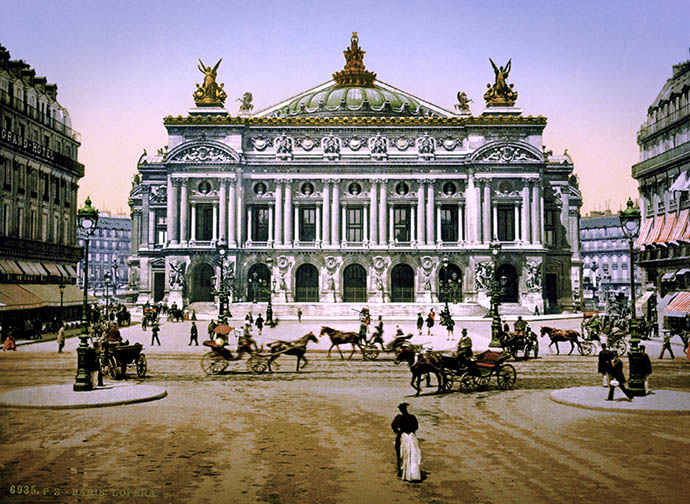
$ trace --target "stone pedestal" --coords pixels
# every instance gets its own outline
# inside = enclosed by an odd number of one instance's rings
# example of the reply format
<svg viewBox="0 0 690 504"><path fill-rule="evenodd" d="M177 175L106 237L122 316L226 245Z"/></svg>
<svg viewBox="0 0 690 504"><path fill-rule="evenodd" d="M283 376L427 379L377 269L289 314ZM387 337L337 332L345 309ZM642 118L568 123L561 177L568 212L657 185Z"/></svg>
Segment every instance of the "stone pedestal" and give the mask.
<svg viewBox="0 0 690 504"><path fill-rule="evenodd" d="M226 109L222 107L212 106L207 107L192 107L188 109L189 116L216 116L218 115L225 116L229 115Z"/></svg>
<svg viewBox="0 0 690 504"><path fill-rule="evenodd" d="M182 294L182 289L171 289L168 295L167 301L167 305L170 306L175 302L180 309L184 306Z"/></svg>

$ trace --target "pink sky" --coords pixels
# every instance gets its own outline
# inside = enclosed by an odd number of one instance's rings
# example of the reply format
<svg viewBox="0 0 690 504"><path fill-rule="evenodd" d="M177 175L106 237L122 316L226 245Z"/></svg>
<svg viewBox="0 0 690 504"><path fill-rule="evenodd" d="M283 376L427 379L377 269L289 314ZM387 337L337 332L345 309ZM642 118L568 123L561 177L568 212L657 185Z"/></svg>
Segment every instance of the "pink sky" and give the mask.
<svg viewBox="0 0 690 504"><path fill-rule="evenodd" d="M127 2L3 0L0 12L0 41L16 59L24 59L59 88L58 100L70 111L75 129L83 136L78 158L87 168L80 185L79 207L89 194L98 209L128 213L127 199L137 160L145 147L150 154L167 142L162 117L183 114L193 105L192 93L202 77L196 67L198 57L211 64L223 57L218 80L225 83L229 113L237 114L237 98L249 90L254 96L255 112L326 81L345 64L342 52L355 30L366 53L364 63L384 81L452 111L459 89L473 98L472 113L479 116L484 107L482 96L493 75L488 57L501 64L512 58L510 79L519 93L518 105L525 115L546 115L545 145L559 155L566 148L573 159L584 197L583 215L593 209L621 208L629 195L637 195L637 185L630 175L632 165L640 158L635 138L647 109L671 73L671 65L688 59L690 4L686 1L620 1L592 2L520 1L480 3L455 1L393 2L348 1L238 2Z"/></svg>

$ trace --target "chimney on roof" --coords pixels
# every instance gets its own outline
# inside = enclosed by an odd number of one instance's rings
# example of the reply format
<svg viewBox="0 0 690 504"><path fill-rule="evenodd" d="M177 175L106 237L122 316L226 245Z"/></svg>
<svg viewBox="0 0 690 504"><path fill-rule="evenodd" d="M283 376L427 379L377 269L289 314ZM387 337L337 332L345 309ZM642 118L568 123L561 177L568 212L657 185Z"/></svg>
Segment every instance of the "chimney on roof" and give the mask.
<svg viewBox="0 0 690 504"><path fill-rule="evenodd" d="M57 84L46 84L45 87L45 92L48 97L52 100L55 101L57 98L57 92L58 88Z"/></svg>

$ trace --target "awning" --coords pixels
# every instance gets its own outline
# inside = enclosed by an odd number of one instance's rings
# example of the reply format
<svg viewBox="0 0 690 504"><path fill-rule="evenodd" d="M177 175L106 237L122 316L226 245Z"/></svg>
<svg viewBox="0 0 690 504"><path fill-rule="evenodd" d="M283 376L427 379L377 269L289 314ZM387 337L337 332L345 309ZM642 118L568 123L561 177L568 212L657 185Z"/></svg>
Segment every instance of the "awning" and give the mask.
<svg viewBox="0 0 690 504"><path fill-rule="evenodd" d="M2 267L6 274L11 274L22 275L24 274L15 261L11 260L0 260Z"/></svg>
<svg viewBox="0 0 690 504"><path fill-rule="evenodd" d="M60 272L62 277L70 278L70 275L69 273L64 266L60 264L56 264L57 267Z"/></svg>
<svg viewBox="0 0 690 504"><path fill-rule="evenodd" d="M30 293L43 300L46 306L56 307L60 307L60 291L58 285L54 284L21 284L21 287ZM62 298L62 302L63 306L75 306L83 303L83 291L73 285L65 285Z"/></svg>
<svg viewBox="0 0 690 504"><path fill-rule="evenodd" d="M0 284L0 307L0 311L21 310L40 308L45 306L45 302L39 297L23 289L21 285L17 284Z"/></svg>
<svg viewBox="0 0 690 504"><path fill-rule="evenodd" d="M656 242L661 234L662 230L664 226L664 215L660 215L655 218L654 222L654 226L652 231L646 240L644 244L650 244Z"/></svg>
<svg viewBox="0 0 690 504"><path fill-rule="evenodd" d="M663 275L662 274L661 280L662 282L666 282L674 280L677 273L677 272L673 271L675 272L668 272Z"/></svg>
<svg viewBox="0 0 690 504"><path fill-rule="evenodd" d="M47 271L48 271L50 275L59 276L61 275L61 273L58 269L56 265L52 263L42 263L42 264Z"/></svg>
<svg viewBox="0 0 690 504"><path fill-rule="evenodd" d="M689 210L685 209L680 212L676 221L676 224L669 238L670 241L679 241L682 237L686 227L688 220Z"/></svg>
<svg viewBox="0 0 690 504"><path fill-rule="evenodd" d="M669 241L669 236L670 236L675 224L675 217L676 217L675 213L669 213L666 217L664 226L658 240L659 243L665 243Z"/></svg>
<svg viewBox="0 0 690 504"><path fill-rule="evenodd" d="M690 268L684 268L680 270L676 273L676 276L684 275L690 273Z"/></svg>
<svg viewBox="0 0 690 504"><path fill-rule="evenodd" d="M69 273L69 276L73 278L75 278L77 277L77 273L75 268L71 265L67 264L69 265L65 265L65 267Z"/></svg>
<svg viewBox="0 0 690 504"><path fill-rule="evenodd" d="M652 228L653 219L648 217L645 221L640 232L638 239L635 246L643 246L646 242L647 236Z"/></svg>
<svg viewBox="0 0 690 504"><path fill-rule="evenodd" d="M690 292L679 292L673 299L666 307L663 312L663 316L679 317L683 317L690 312Z"/></svg>
<svg viewBox="0 0 690 504"><path fill-rule="evenodd" d="M670 185L669 191L690 191L690 176L688 172L689 171L685 171L680 173L680 174L671 186Z"/></svg>
<svg viewBox="0 0 690 504"><path fill-rule="evenodd" d="M636 317L642 317L646 311L645 308L651 296L655 295L654 291L645 291L641 296L637 298L635 302L636 310Z"/></svg>

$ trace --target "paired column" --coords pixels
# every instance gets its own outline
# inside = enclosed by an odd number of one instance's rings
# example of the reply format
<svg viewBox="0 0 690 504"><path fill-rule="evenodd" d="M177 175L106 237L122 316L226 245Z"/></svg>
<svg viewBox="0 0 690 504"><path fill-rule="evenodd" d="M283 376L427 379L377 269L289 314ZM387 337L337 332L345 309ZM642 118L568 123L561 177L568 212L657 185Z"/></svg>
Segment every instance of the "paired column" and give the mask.
<svg viewBox="0 0 690 504"><path fill-rule="evenodd" d="M188 240L187 230L188 198L188 180L189 179L185 178L180 181L180 231L179 229L180 243L182 244L186 244Z"/></svg>
<svg viewBox="0 0 690 504"><path fill-rule="evenodd" d="M425 193L424 184L420 182L418 187L417 196L417 234L416 239L419 245L424 245L426 242L425 219Z"/></svg>
<svg viewBox="0 0 690 504"><path fill-rule="evenodd" d="M285 186L285 225L284 242L287 247L291 246L293 237L292 224L293 220L292 215L293 211L292 200L292 187L290 182L287 182ZM295 233L297 229L297 222L295 218Z"/></svg>
<svg viewBox="0 0 690 504"><path fill-rule="evenodd" d="M336 180L333 184L332 191L332 209L331 213L332 217L332 222L331 231L332 235L331 240L333 245L339 246L340 242L340 214L339 191L339 185Z"/></svg>
<svg viewBox="0 0 690 504"><path fill-rule="evenodd" d="M150 186L144 185L142 188L142 217L140 220L141 225L140 232L140 239L143 249L149 249L151 245L148 238L148 231L149 223L148 216L152 211L149 204ZM170 220L167 220L168 231L169 230ZM170 219L170 211L168 210L168 219ZM167 189L170 190L170 183ZM171 203L168 202L168 209Z"/></svg>
<svg viewBox="0 0 690 504"><path fill-rule="evenodd" d="M229 194L228 215L228 246L232 248L237 247L236 218L236 185L235 181L230 181L228 190Z"/></svg>
<svg viewBox="0 0 690 504"><path fill-rule="evenodd" d="M521 240L525 242L530 242L530 204L529 183L529 179L522 179L523 186L522 190L521 229Z"/></svg>
<svg viewBox="0 0 690 504"><path fill-rule="evenodd" d="M458 220L457 221L458 226L457 233L457 241L459 242L463 241L463 234L464 228L463 230L464 222L464 214L462 205L458 204L457 209Z"/></svg>
<svg viewBox="0 0 690 504"><path fill-rule="evenodd" d="M532 181L532 200L531 211L532 209L531 223L532 233L531 231L532 243L538 244L541 243L541 224L539 202L540 204L540 189L538 181Z"/></svg>
<svg viewBox="0 0 690 504"><path fill-rule="evenodd" d="M236 237L238 246L242 246L243 242L244 219L245 219L244 215L245 210L244 205L244 197L241 179L239 177L236 182ZM247 232L247 239L249 239L249 232ZM250 227L246 228L250 230Z"/></svg>
<svg viewBox="0 0 690 504"><path fill-rule="evenodd" d="M269 217L268 226L268 241L269 245L273 243L275 235L274 232L274 208L271 206L269 206L268 211L268 219Z"/></svg>
<svg viewBox="0 0 690 504"><path fill-rule="evenodd" d="M378 188L377 183L379 182L371 179L370 192L370 203L369 226L369 233L371 244L375 245L378 244Z"/></svg>
<svg viewBox="0 0 690 504"><path fill-rule="evenodd" d="M485 180L481 180L480 182L483 187L482 216L482 243L488 243L491 241L491 187L489 181Z"/></svg>
<svg viewBox="0 0 690 504"><path fill-rule="evenodd" d="M172 194L167 195L169 203L168 208L170 208L170 201L172 204L172 209L171 213L172 221L172 226L168 228L172 230L172 236L170 237L171 243L176 244L179 242L179 216L180 210L179 205L179 201L180 180L173 180L172 189L173 189Z"/></svg>
<svg viewBox="0 0 690 504"><path fill-rule="evenodd" d="M170 243L173 239L174 234L173 231L174 192L174 186L172 176L168 174L167 187L167 213L166 217L167 237L167 242ZM145 235L148 241L148 230ZM153 245L149 243L149 248ZM147 199L148 202L148 196Z"/></svg>
<svg viewBox="0 0 690 504"><path fill-rule="evenodd" d="M323 245L330 245L330 194L331 180L324 180L323 190L322 209L322 241Z"/></svg>
<svg viewBox="0 0 690 504"><path fill-rule="evenodd" d="M213 220L212 237L212 241L215 242L218 240L218 206L217 202L213 202Z"/></svg>
<svg viewBox="0 0 690 504"><path fill-rule="evenodd" d="M497 232L498 226L497 209L497 205L492 203L492 240L496 240L498 239Z"/></svg>
<svg viewBox="0 0 690 504"><path fill-rule="evenodd" d="M378 232L379 244L385 246L388 244L388 239L387 234L388 230L387 197L387 180L380 180L379 205L378 218Z"/></svg>
<svg viewBox="0 0 690 504"><path fill-rule="evenodd" d="M368 223L369 221L369 217L368 208L365 206L363 210L363 240L365 243L368 242L369 238L369 227Z"/></svg>
<svg viewBox="0 0 690 504"><path fill-rule="evenodd" d="M434 230L435 230L434 221L435 196L434 191L434 184L432 180L424 180L427 187L426 228L426 233L427 245L435 245Z"/></svg>
<svg viewBox="0 0 690 504"><path fill-rule="evenodd" d="M148 233L147 240L149 244L149 249L153 249L155 245L155 230L156 210L150 210L148 214Z"/></svg>
<svg viewBox="0 0 690 504"><path fill-rule="evenodd" d="M191 214L191 224L190 243L192 243L196 241L196 228L197 230L196 222L197 216L196 207L196 203L192 201L190 210Z"/></svg>
<svg viewBox="0 0 690 504"><path fill-rule="evenodd" d="M283 204L282 195L285 182L281 180L277 183L276 187L275 198L275 225L274 242L276 246L281 246L283 242Z"/></svg>
<svg viewBox="0 0 690 504"><path fill-rule="evenodd" d="M228 179L221 179L220 184L220 189L219 196L220 200L219 207L220 205L219 213L220 211L219 220L219 240L225 241L227 244L227 232L228 202L227 193L228 183Z"/></svg>

